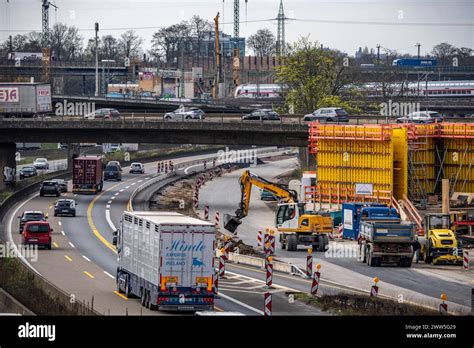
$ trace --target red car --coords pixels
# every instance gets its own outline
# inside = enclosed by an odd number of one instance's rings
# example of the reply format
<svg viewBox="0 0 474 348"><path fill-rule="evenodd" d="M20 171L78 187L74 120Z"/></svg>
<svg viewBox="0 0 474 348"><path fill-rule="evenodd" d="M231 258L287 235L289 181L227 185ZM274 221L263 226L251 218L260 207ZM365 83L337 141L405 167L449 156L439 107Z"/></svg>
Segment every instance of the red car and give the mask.
<svg viewBox="0 0 474 348"><path fill-rule="evenodd" d="M36 245L44 247L49 250L51 250L52 239L51 234L53 231L48 222L44 221L32 221L26 223L23 230L22 235L22 245Z"/></svg>

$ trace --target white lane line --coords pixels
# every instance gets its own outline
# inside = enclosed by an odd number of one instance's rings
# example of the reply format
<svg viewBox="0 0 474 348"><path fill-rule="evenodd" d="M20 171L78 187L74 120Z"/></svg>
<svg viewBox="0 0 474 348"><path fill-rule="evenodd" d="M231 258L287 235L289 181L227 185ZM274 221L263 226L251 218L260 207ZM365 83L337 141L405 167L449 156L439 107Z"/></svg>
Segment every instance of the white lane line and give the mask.
<svg viewBox="0 0 474 348"><path fill-rule="evenodd" d="M58 221L58 225L61 226L62 224L62 222L60 221Z"/></svg>
<svg viewBox="0 0 474 348"><path fill-rule="evenodd" d="M139 180L138 183L144 182L143 181L143 180Z"/></svg>
<svg viewBox="0 0 474 348"><path fill-rule="evenodd" d="M145 180L149 180L150 178L151 177L147 177L146 179L145 177Z"/></svg>
<svg viewBox="0 0 474 348"><path fill-rule="evenodd" d="M77 197L77 194L74 194L74 197Z"/></svg>
<svg viewBox="0 0 474 348"><path fill-rule="evenodd" d="M117 194L116 192L114 196L118 196L119 195L118 191Z"/></svg>
<svg viewBox="0 0 474 348"><path fill-rule="evenodd" d="M82 256L86 261L91 262L91 260L85 256L83 254Z"/></svg>
<svg viewBox="0 0 474 348"><path fill-rule="evenodd" d="M71 242L69 242L69 245L73 248L75 248L74 244Z"/></svg>
<svg viewBox="0 0 474 348"><path fill-rule="evenodd" d="M110 200L106 203L111 204L112 202L112 200Z"/></svg>
<svg viewBox="0 0 474 348"><path fill-rule="evenodd" d="M113 196L112 195L111 200L113 200L117 197L115 196Z"/></svg>
<svg viewBox="0 0 474 348"><path fill-rule="evenodd" d="M107 209L105 212L105 214L106 220L112 230L112 231L116 231L117 230L111 219L110 212L111 211Z"/></svg>
<svg viewBox="0 0 474 348"><path fill-rule="evenodd" d="M118 192L124 192L125 190L126 189L122 189Z"/></svg>
<svg viewBox="0 0 474 348"><path fill-rule="evenodd" d="M126 186L125 190L126 188L128 190L130 187L131 186Z"/></svg>
<svg viewBox="0 0 474 348"><path fill-rule="evenodd" d="M110 209L110 205L106 205L106 209Z"/></svg>
<svg viewBox="0 0 474 348"><path fill-rule="evenodd" d="M131 186L133 186L137 184L135 182L130 185Z"/></svg>
<svg viewBox="0 0 474 348"><path fill-rule="evenodd" d="M111 274L106 271L103 271L104 273L105 274L110 277L110 278L115 279L115 277L111 275Z"/></svg>
<svg viewBox="0 0 474 348"><path fill-rule="evenodd" d="M62 230L61 229L61 233L64 237L65 236L65 232Z"/></svg>
<svg viewBox="0 0 474 348"><path fill-rule="evenodd" d="M13 218L17 216L18 211L25 205L38 196L39 196L39 194L35 194L19 205L10 216L8 221L7 232L7 237L15 252L15 255L21 259L28 267L38 274L41 275L41 273L36 270L26 259L23 254L19 250L16 244L14 243L12 235L13 219Z"/></svg>
<svg viewBox="0 0 474 348"><path fill-rule="evenodd" d="M235 299L227 295L226 295L220 291L219 292L219 296L223 298L233 302L243 307L253 311L261 315L264 315L264 312L253 307Z"/></svg>

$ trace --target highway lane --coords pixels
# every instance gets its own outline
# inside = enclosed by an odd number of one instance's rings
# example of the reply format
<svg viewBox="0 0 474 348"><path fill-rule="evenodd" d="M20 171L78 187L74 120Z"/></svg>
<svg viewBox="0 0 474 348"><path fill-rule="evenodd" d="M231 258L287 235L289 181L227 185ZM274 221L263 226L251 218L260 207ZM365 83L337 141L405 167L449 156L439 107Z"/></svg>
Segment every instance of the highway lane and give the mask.
<svg viewBox="0 0 474 348"><path fill-rule="evenodd" d="M441 292L446 292L449 300L459 305L470 307L471 282L474 277L472 273L466 274L459 267L427 265L423 263L416 264L411 268L386 267L372 268L355 260L353 252L355 247L354 242L345 241L331 243L332 250L336 253L314 253L314 264L321 263L324 277L335 282L364 290L370 289L373 277L377 276L382 280L381 287L381 293L385 292L396 298L401 293L406 300L421 301L427 303L439 298ZM238 170L206 184L200 191L200 207L210 205L210 217L218 209L222 216L226 213L233 214L237 208L240 195L238 180L244 170ZM238 229L239 237L247 244L256 246L257 240L257 231L267 228L274 228L274 215L275 203L269 204L259 200L259 189L254 187L252 191L250 213ZM251 171L267 179L271 179L277 175L292 169L296 166L296 160L288 160L270 163L250 169ZM293 263L305 270L306 248L301 248L296 252L281 251L277 237L277 258L283 261ZM347 254L337 255L338 249Z"/></svg>
<svg viewBox="0 0 474 348"><path fill-rule="evenodd" d="M107 314L124 314L126 310L130 314L163 314L155 312L150 312L141 308L138 300L128 300L114 292L115 288L114 276L116 267L116 254L93 234L89 225L92 221L93 227L104 236L105 241L110 243L113 229L108 223L119 225L122 211L128 206L128 197L137 186L140 180L146 181L156 169L155 164L145 166L148 172L144 175L130 175L125 172L122 182L106 182L103 195L98 196L76 195L69 193L65 197L73 197L78 203L77 218L62 217L57 219L52 215L52 205L56 198L34 196L21 207L19 211L34 209L44 210L47 205L52 226L55 230L53 236L55 244L52 251L41 250L39 260L32 265L40 273L59 287L79 299L87 300L93 296L96 307L100 312ZM261 314L258 309L243 303L224 293L221 299L217 300L216 306L217 310L238 311L248 315ZM239 280L240 284L249 284L254 302L258 303L263 295L262 284L252 279ZM280 290L275 290L274 301L279 304L280 311L275 314L284 314L292 312L292 306L288 307L287 300ZM105 212L110 204L111 215L110 222L105 218ZM15 243L20 243L20 234L13 237ZM13 229L18 228L16 219L13 223ZM185 158L175 162L189 160Z"/></svg>

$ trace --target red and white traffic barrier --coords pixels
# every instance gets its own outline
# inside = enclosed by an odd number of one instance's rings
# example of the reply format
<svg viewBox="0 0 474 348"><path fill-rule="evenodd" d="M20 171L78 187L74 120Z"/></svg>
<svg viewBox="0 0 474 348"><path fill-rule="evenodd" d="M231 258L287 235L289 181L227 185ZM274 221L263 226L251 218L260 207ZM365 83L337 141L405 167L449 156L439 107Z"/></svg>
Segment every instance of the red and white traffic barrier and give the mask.
<svg viewBox="0 0 474 348"><path fill-rule="evenodd" d="M224 253L225 261L228 261L229 259L229 255L231 243L230 239L229 241L226 241L224 247Z"/></svg>
<svg viewBox="0 0 474 348"><path fill-rule="evenodd" d="M220 226L220 215L219 211L216 211L215 214L215 224L218 226Z"/></svg>
<svg viewBox="0 0 474 348"><path fill-rule="evenodd" d="M469 252L466 250L464 250L463 253L463 267L464 271L468 271L469 269Z"/></svg>
<svg viewBox="0 0 474 348"><path fill-rule="evenodd" d="M268 287L272 286L273 274L273 265L271 261L271 257L269 257L269 259L266 264L266 286Z"/></svg>
<svg viewBox="0 0 474 348"><path fill-rule="evenodd" d="M213 167L216 167L216 159L213 159Z"/></svg>
<svg viewBox="0 0 474 348"><path fill-rule="evenodd" d="M306 274L308 278L311 278L313 271L313 259L312 252L311 248L308 252L307 258L306 261Z"/></svg>
<svg viewBox="0 0 474 348"><path fill-rule="evenodd" d="M317 296L317 293L319 288L320 276L320 272L315 272L313 278L311 290L311 294L314 296Z"/></svg>
<svg viewBox="0 0 474 348"><path fill-rule="evenodd" d="M224 257L222 254L219 258L219 278L223 278L225 275L225 262Z"/></svg>
<svg viewBox="0 0 474 348"><path fill-rule="evenodd" d="M272 296L270 292L266 292L265 294L264 292L264 316L271 316L272 314Z"/></svg>
<svg viewBox="0 0 474 348"><path fill-rule="evenodd" d="M262 231L258 231L257 238L257 246L259 249L262 248L263 244L262 243Z"/></svg>
<svg viewBox="0 0 474 348"><path fill-rule="evenodd" d="M371 290L370 296L373 297L377 297L378 295L379 287L377 285L379 281L379 279L378 277L374 277L373 282L374 280L374 285L372 285Z"/></svg>
<svg viewBox="0 0 474 348"><path fill-rule="evenodd" d="M218 294L218 278L219 278L218 274L214 274L213 279L213 283L215 291L215 294Z"/></svg>
<svg viewBox="0 0 474 348"><path fill-rule="evenodd" d="M204 209L204 220L207 220L205 221L209 220L209 206L206 205Z"/></svg>
<svg viewBox="0 0 474 348"><path fill-rule="evenodd" d="M274 235L272 234L270 234L268 240L268 241L270 245L270 252L269 250L270 255L274 255L275 253L275 239L276 239Z"/></svg>
<svg viewBox="0 0 474 348"><path fill-rule="evenodd" d="M338 239L343 239L343 226L341 223L338 228Z"/></svg>
<svg viewBox="0 0 474 348"><path fill-rule="evenodd" d="M440 297L443 302L439 305L439 311L441 315L448 315L448 306L445 302L447 299L447 297L445 293L443 292Z"/></svg>
<svg viewBox="0 0 474 348"><path fill-rule="evenodd" d="M207 161L203 161L203 166L204 170L207 170Z"/></svg>

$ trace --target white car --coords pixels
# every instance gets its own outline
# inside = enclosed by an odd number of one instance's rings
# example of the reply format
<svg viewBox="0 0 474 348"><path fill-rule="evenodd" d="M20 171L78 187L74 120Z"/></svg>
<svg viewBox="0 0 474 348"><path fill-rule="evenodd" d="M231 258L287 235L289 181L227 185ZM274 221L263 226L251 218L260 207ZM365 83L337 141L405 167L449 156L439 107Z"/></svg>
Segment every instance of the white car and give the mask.
<svg viewBox="0 0 474 348"><path fill-rule="evenodd" d="M344 109L336 107L331 107L329 108L321 108L315 111L311 114L305 115L303 120L307 122L317 121L326 122L349 122L349 115Z"/></svg>
<svg viewBox="0 0 474 348"><path fill-rule="evenodd" d="M143 164L138 162L136 163L132 163L130 167L129 173L133 174L134 173L144 174L145 172L145 168Z"/></svg>
<svg viewBox="0 0 474 348"><path fill-rule="evenodd" d="M184 108L184 107L176 110L172 112L167 113L163 116L165 121L178 120L176 121L192 120L196 119L201 120L205 119L205 113L201 109L194 107L188 108Z"/></svg>
<svg viewBox="0 0 474 348"><path fill-rule="evenodd" d="M437 112L433 111L422 111L418 112L413 112L408 115L408 116L397 118L397 123L430 123L441 122L443 121L443 117Z"/></svg>
<svg viewBox="0 0 474 348"><path fill-rule="evenodd" d="M48 170L49 168L49 164L46 158L38 158L33 162L33 166L37 169L44 169Z"/></svg>

